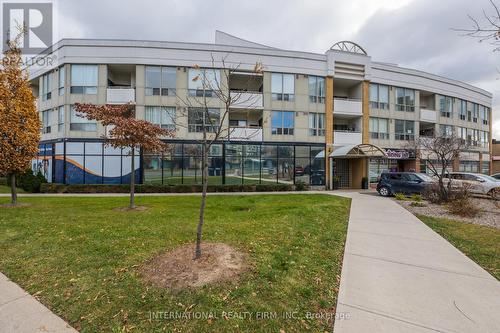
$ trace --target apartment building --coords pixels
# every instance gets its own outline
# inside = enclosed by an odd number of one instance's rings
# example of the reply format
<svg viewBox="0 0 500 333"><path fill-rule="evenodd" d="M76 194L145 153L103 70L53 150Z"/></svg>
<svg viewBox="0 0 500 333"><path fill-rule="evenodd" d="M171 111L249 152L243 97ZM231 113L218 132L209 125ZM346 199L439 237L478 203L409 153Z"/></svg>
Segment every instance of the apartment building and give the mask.
<svg viewBox="0 0 500 333"><path fill-rule="evenodd" d="M197 116L196 103L184 103L205 97L209 102L211 119L228 129L227 134L210 151L210 184L303 183L331 188L335 179L342 188L360 188L364 178L374 183L381 172L391 170L426 172L432 154L410 147L416 138L455 134L464 139L464 150L454 163L454 170L490 173L491 159L491 94L471 85L420 71L374 61L360 46L350 42L338 42L323 54L283 50L247 41L222 32L216 32L215 44L142 41L63 39L51 48L55 60L54 67L30 70L30 78L43 125L39 157L32 167L43 171L50 182L73 184L111 184L128 183L132 174L129 151L114 149L102 143L106 131L101 124L79 117L72 106L76 103L112 104L135 103L136 117L176 131L175 138L164 138L169 144L169 150L160 155L137 150L134 174L138 182L168 184L195 184L201 182L201 152L199 142L202 129L208 124ZM224 106L213 91L204 90L194 78L201 75L242 97L231 108L228 116L221 120L220 113ZM238 68L225 75L222 60L227 68ZM261 64L263 71L255 72L255 64Z"/></svg>

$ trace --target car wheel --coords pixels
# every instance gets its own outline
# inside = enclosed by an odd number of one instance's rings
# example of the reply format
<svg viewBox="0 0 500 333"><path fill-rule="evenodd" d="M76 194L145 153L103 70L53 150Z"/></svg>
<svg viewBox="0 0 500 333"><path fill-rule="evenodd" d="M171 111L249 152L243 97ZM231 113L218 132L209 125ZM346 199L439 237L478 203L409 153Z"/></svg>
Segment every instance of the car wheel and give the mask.
<svg viewBox="0 0 500 333"><path fill-rule="evenodd" d="M383 186L383 187L380 188L379 191L378 191L381 196L386 197L390 196L390 191L388 187Z"/></svg>
<svg viewBox="0 0 500 333"><path fill-rule="evenodd" d="M492 197L492 198L496 200L500 200L500 188L495 188L493 189L488 192L488 195Z"/></svg>

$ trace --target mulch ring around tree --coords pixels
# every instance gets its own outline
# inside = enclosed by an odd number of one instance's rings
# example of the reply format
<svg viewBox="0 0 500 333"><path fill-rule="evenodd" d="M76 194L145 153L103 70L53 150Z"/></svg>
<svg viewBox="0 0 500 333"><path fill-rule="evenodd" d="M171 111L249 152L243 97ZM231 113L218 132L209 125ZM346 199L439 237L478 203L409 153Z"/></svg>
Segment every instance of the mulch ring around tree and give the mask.
<svg viewBox="0 0 500 333"><path fill-rule="evenodd" d="M187 288L197 288L206 285L220 282L236 280L248 267L246 263L247 256L243 253L226 244L220 243L202 243L202 257L194 261L195 244L191 244L183 245L168 252L164 252L160 253L151 259L139 268L139 274L143 280L158 287L176 290Z"/></svg>
<svg viewBox="0 0 500 333"><path fill-rule="evenodd" d="M149 207L145 206L135 206L134 208L126 207L118 207L113 209L113 211L124 212L134 211L138 212L141 211L145 211L149 209Z"/></svg>

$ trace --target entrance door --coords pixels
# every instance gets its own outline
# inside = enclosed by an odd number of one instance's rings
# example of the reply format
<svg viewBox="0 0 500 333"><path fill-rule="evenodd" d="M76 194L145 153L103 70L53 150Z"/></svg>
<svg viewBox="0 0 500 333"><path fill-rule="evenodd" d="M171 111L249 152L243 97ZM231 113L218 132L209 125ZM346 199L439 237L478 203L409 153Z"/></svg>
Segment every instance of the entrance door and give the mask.
<svg viewBox="0 0 500 333"><path fill-rule="evenodd" d="M335 162L335 176L339 177L339 187L342 188L347 188L350 186L349 167L349 160L347 159L336 159Z"/></svg>

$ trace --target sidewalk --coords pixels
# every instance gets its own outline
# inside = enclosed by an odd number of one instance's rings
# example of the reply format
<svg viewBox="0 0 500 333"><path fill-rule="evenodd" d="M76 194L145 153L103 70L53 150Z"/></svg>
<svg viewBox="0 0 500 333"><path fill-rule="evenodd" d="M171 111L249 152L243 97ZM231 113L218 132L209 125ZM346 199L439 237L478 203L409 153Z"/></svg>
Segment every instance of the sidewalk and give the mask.
<svg viewBox="0 0 500 333"><path fill-rule="evenodd" d="M16 284L12 282L4 275L0 272L0 332L30 333L39 332L62 333L78 333L63 320L57 316Z"/></svg>
<svg viewBox="0 0 500 333"><path fill-rule="evenodd" d="M351 211L338 300L337 313L349 313L349 319L336 319L334 333L381 332L500 332L500 282L493 277L406 210L392 200L367 193L334 193L352 198Z"/></svg>

